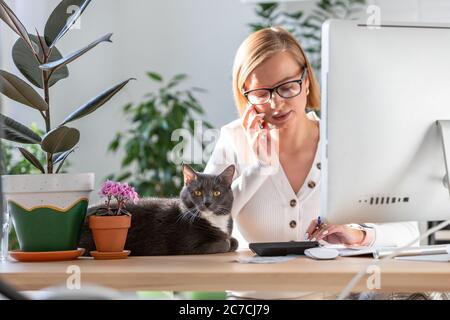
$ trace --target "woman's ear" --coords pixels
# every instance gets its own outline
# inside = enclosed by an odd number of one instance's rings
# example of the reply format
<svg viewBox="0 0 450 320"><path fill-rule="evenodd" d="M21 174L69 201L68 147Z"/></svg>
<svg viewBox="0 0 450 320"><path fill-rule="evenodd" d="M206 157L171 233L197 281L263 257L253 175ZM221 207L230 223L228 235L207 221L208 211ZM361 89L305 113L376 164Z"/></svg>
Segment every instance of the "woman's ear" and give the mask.
<svg viewBox="0 0 450 320"><path fill-rule="evenodd" d="M235 171L235 167L234 165L230 165L219 175L221 179L222 179L230 186L231 186L233 179L233 178Z"/></svg>
<svg viewBox="0 0 450 320"><path fill-rule="evenodd" d="M305 80L305 89L307 93L308 95L310 90L310 88L309 90L310 84L309 72Z"/></svg>
<svg viewBox="0 0 450 320"><path fill-rule="evenodd" d="M197 174L194 169L192 169L189 165L185 164L182 165L183 169L184 181L185 185L186 185L197 179Z"/></svg>

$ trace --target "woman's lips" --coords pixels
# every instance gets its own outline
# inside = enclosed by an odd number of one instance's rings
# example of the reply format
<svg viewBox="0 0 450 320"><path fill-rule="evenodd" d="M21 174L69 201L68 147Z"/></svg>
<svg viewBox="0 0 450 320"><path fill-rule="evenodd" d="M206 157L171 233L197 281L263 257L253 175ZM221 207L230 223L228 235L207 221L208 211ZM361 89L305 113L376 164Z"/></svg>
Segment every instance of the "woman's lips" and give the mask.
<svg viewBox="0 0 450 320"><path fill-rule="evenodd" d="M280 122L284 121L288 118L292 111L293 110L288 110L290 111L283 112L276 115L272 115L272 117L271 117L274 122Z"/></svg>

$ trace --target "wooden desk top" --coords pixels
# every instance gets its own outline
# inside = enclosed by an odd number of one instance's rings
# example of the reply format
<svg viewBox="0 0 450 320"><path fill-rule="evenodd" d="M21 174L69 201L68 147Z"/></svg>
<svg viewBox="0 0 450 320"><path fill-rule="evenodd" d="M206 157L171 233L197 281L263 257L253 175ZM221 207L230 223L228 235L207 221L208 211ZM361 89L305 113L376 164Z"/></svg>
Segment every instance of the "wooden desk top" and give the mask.
<svg viewBox="0 0 450 320"><path fill-rule="evenodd" d="M97 284L121 290L208 291L241 290L300 291L316 291L339 292L362 267L366 270L375 260L368 258L357 257L323 261L312 260L305 257L300 257L294 260L275 264L244 264L236 262L236 258L254 255L250 251L244 250L233 253L191 256L130 257L123 260L94 260L90 258L81 258L72 261L58 262L23 263L12 261L0 263L0 277L21 290L34 290L57 285L64 285L71 274L66 273L68 267L74 265L81 269L81 284ZM400 291L405 292L428 291L450 291L450 263L419 262L391 260L383 262L380 268L381 291ZM368 291L366 283L369 277L374 278L372 270L358 284L353 291Z"/></svg>

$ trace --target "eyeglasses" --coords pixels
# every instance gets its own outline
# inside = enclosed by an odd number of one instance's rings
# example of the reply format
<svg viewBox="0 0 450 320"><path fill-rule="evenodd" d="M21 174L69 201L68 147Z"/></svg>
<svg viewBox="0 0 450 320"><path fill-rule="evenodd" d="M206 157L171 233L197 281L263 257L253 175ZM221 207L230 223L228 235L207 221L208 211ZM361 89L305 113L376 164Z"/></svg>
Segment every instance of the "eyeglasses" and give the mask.
<svg viewBox="0 0 450 320"><path fill-rule="evenodd" d="M301 78L297 80L292 80L271 88L261 88L247 91L242 94L247 98L248 102L254 105L261 105L267 103L272 99L272 95L274 91L281 97L286 99L291 98L298 96L301 92L302 88L302 84L304 80L307 75L307 68L305 67L303 72Z"/></svg>

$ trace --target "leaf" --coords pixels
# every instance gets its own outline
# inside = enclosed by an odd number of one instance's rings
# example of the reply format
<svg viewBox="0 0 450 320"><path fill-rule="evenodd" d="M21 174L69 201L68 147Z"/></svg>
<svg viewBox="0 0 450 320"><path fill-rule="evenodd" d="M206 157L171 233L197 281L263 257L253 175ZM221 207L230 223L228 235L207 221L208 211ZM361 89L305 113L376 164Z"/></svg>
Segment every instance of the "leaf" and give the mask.
<svg viewBox="0 0 450 320"><path fill-rule="evenodd" d="M302 15L303 17L303 12L301 11L297 11L299 12L291 13L285 13L286 15L287 16L293 19L297 20L301 19Z"/></svg>
<svg viewBox="0 0 450 320"><path fill-rule="evenodd" d="M45 171L43 167L37 158L31 153L25 149L20 147L18 148L21 153L29 162L43 173L45 174Z"/></svg>
<svg viewBox="0 0 450 320"><path fill-rule="evenodd" d="M122 174L115 179L120 182L125 180L129 178L132 174L131 172L126 172Z"/></svg>
<svg viewBox="0 0 450 320"><path fill-rule="evenodd" d="M111 142L108 148L108 151L116 151L120 144L122 137L121 133L119 131L116 135L115 139Z"/></svg>
<svg viewBox="0 0 450 320"><path fill-rule="evenodd" d="M65 161L69 155L73 152L74 152L75 148L72 148L72 149L64 153L63 152L63 156L56 160L58 161L53 164L60 162L61 162L58 167L55 173L59 173L63 166L65 162Z"/></svg>
<svg viewBox="0 0 450 320"><path fill-rule="evenodd" d="M169 83L166 87L167 88L171 88L177 85L182 81L186 79L188 76L185 74L178 74L172 79L171 79Z"/></svg>
<svg viewBox="0 0 450 320"><path fill-rule="evenodd" d="M266 27L267 27L267 25L260 23L251 23L249 24L248 24L251 29L255 32L260 30Z"/></svg>
<svg viewBox="0 0 450 320"><path fill-rule="evenodd" d="M269 10L273 10L277 8L278 7L278 3L274 2L271 2L267 3L262 3L258 5L260 6L262 10L266 11Z"/></svg>
<svg viewBox="0 0 450 320"><path fill-rule="evenodd" d="M261 16L265 18L269 18L278 7L278 3L273 2L271 3L265 3L259 4L259 9L257 9L257 13Z"/></svg>
<svg viewBox="0 0 450 320"><path fill-rule="evenodd" d="M21 22L14 13L7 5L3 0L0 0L0 17L14 32L18 34L28 48L31 49L30 53L36 53L36 48L34 47L29 35L26 29Z"/></svg>
<svg viewBox="0 0 450 320"><path fill-rule="evenodd" d="M105 91L101 94L76 110L63 120L63 121L60 125L60 127L70 122L81 118L93 112L103 105L107 102L125 86L129 81L136 79L132 78L129 78L131 79L126 80L119 84Z"/></svg>
<svg viewBox="0 0 450 320"><path fill-rule="evenodd" d="M162 76L157 73L153 72L147 72L147 75L152 79L159 82L162 82L163 80Z"/></svg>
<svg viewBox="0 0 450 320"><path fill-rule="evenodd" d="M73 149L63 152L59 152L55 154L53 154L52 158L52 162L54 165L66 159L71 153L75 151L76 148L71 148Z"/></svg>
<svg viewBox="0 0 450 320"><path fill-rule="evenodd" d="M126 112L130 111L130 110L133 106L133 104L131 103L126 104L123 108L124 112Z"/></svg>
<svg viewBox="0 0 450 320"><path fill-rule="evenodd" d="M84 48L69 55L59 60L44 64L40 66L40 69L48 71L55 71L68 64L80 57L84 54L92 49L102 42L112 42L110 39L112 35L112 33L110 33L96 40Z"/></svg>
<svg viewBox="0 0 450 320"><path fill-rule="evenodd" d="M302 33L302 37L304 37L306 39L313 39L319 41L321 40L321 38L313 33Z"/></svg>
<svg viewBox="0 0 450 320"><path fill-rule="evenodd" d="M0 130L0 138L15 142L27 144L41 144L41 137L34 132L30 129L22 124L0 113L0 124L3 130Z"/></svg>
<svg viewBox="0 0 450 320"><path fill-rule="evenodd" d="M43 138L41 144L42 149L47 152L53 154L55 153L67 151L71 149L79 142L80 134L78 130L74 128L70 128L65 126L59 127L47 133Z"/></svg>
<svg viewBox="0 0 450 320"><path fill-rule="evenodd" d="M12 56L13 54L13 60L16 66L23 75L34 85L39 88L43 89L42 71L39 67L39 63L33 55L27 48L26 45L22 39L18 39L13 47ZM56 71L51 75L49 83L50 87L59 81L69 76L69 72L66 66ZM49 62L55 61L61 59L62 57L61 53L57 49L53 47L51 55L49 58ZM37 43L39 41L38 37L34 35L30 35L32 41ZM39 47L38 55L42 57L43 55L42 49Z"/></svg>
<svg viewBox="0 0 450 320"><path fill-rule="evenodd" d="M48 105L42 97L28 84L16 76L12 74L2 70L0 70L0 92L11 99L15 101L31 107L40 111L44 111L48 110Z"/></svg>
<svg viewBox="0 0 450 320"><path fill-rule="evenodd" d="M45 41L50 48L51 48L66 34L81 15L89 4L90 4L91 0L62 0L58 6L54 10L47 21L44 31L45 37ZM72 14L71 10L73 8L78 7L76 11Z"/></svg>

